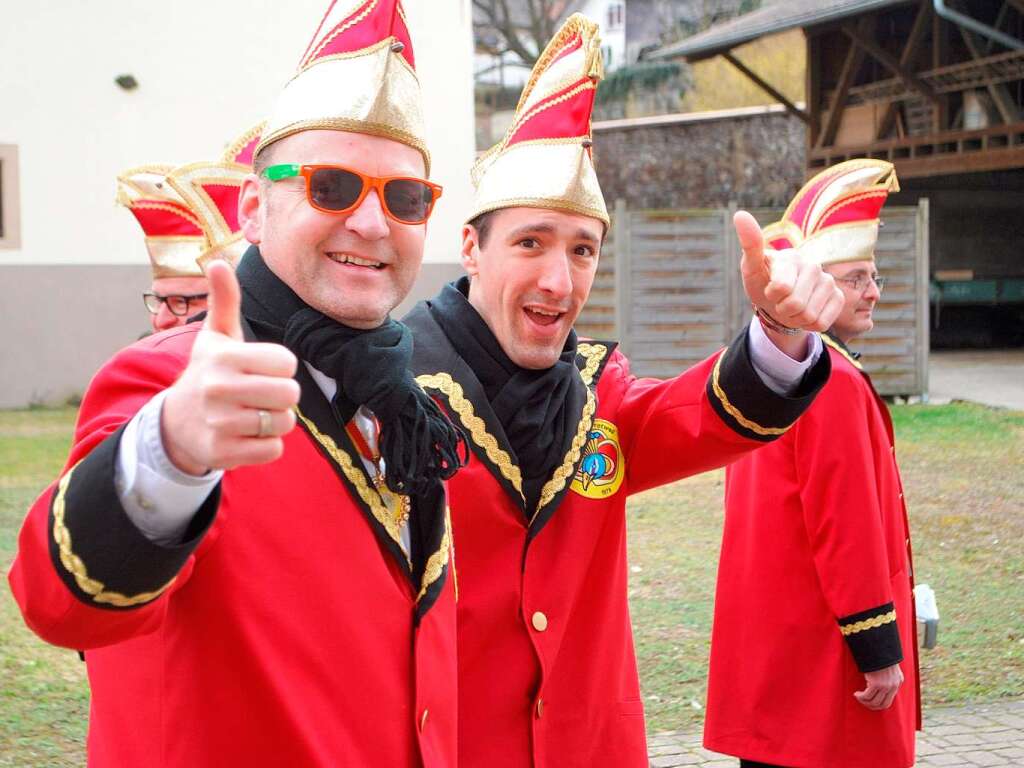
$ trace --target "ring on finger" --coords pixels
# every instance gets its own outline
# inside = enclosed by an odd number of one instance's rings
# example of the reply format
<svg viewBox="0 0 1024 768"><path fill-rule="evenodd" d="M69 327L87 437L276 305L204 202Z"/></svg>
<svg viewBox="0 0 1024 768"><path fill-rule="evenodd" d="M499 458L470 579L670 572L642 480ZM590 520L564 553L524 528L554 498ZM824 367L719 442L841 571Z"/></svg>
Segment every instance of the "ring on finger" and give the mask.
<svg viewBox="0 0 1024 768"><path fill-rule="evenodd" d="M266 410L260 409L257 411L259 422L258 429L255 438L264 438L272 435L272 419L271 414Z"/></svg>

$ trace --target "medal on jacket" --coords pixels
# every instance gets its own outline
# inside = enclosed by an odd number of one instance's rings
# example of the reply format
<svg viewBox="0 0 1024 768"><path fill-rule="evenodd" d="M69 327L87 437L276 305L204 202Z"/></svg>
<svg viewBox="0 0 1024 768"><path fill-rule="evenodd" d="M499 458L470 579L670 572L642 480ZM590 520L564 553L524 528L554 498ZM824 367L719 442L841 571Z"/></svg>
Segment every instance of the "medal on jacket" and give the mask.
<svg viewBox="0 0 1024 768"><path fill-rule="evenodd" d="M396 523L400 526L408 523L411 509L411 501L409 496L396 493L387 487L381 467L381 455L379 450L372 450L362 433L351 420L345 426L346 431L361 457L370 462L373 466L375 471L372 480L374 487L392 514ZM379 437L380 431L380 425L375 416L373 420Z"/></svg>

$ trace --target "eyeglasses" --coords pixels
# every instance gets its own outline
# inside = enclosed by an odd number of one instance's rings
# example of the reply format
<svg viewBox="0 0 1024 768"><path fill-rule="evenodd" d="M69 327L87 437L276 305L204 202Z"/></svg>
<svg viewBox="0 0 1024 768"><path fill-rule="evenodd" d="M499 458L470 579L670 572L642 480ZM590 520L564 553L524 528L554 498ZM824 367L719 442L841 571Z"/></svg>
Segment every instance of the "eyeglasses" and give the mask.
<svg viewBox="0 0 1024 768"><path fill-rule="evenodd" d="M263 171L263 176L273 182L299 176L305 177L307 200L313 208L323 212L339 214L350 211L358 207L371 189L376 190L386 215L403 224L423 224L429 217L435 202L442 194L442 186L414 177L373 177L341 166L331 165L313 165L279 164L270 166Z"/></svg>
<svg viewBox="0 0 1024 768"><path fill-rule="evenodd" d="M160 311L161 305L165 303L172 314L179 317L188 315L190 303L207 299L208 293L181 295L170 295L164 296L149 292L143 292L143 298L145 307L151 314L155 315Z"/></svg>
<svg viewBox="0 0 1024 768"><path fill-rule="evenodd" d="M855 291L862 292L867 288L869 281L873 282L881 294L886 282L886 278L876 273L869 276L861 274L854 277L835 278L836 281L844 283L848 285Z"/></svg>

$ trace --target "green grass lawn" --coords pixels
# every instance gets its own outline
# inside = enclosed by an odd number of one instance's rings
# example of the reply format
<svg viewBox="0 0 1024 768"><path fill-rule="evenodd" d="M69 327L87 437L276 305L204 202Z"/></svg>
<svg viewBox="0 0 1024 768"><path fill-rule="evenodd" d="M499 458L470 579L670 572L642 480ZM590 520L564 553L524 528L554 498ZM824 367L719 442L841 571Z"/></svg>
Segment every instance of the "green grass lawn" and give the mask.
<svg viewBox="0 0 1024 768"><path fill-rule="evenodd" d="M917 581L935 588L941 617L938 648L921 653L924 706L1024 695L1024 496L1024 413L1001 411L960 403L943 406L901 406L892 408L897 437L897 452L910 514ZM702 720L714 583L722 521L724 471L716 471L634 497L629 504L632 615L649 731L695 727Z"/></svg>
<svg viewBox="0 0 1024 768"><path fill-rule="evenodd" d="M88 697L84 665L75 653L46 645L26 629L7 586L6 573L16 548L16 537L24 514L36 495L60 473L69 448L75 413L73 409L0 412L0 561L5 577L0 588L0 766L83 766Z"/></svg>
<svg viewBox="0 0 1024 768"><path fill-rule="evenodd" d="M1024 695L1024 495L1024 415L961 404L945 406L902 406L893 409L897 432L897 448L911 514L918 581L931 584L937 591L942 620L939 648L922 654L925 706ZM636 497L629 504L631 573L630 596L649 730L696 728L702 716L713 591L722 516L723 472L714 472ZM74 653L46 646L25 629L6 585L0 588L0 766L83 766L88 697L84 667ZM32 499L61 470L68 447L75 413L71 410L0 412L0 562L5 572L14 554L19 523Z"/></svg>

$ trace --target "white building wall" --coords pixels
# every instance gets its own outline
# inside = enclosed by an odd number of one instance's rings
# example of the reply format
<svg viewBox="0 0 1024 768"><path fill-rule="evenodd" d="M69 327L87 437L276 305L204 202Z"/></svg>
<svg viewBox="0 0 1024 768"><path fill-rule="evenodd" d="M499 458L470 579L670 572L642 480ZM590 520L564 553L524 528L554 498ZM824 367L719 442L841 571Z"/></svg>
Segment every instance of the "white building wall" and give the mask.
<svg viewBox="0 0 1024 768"><path fill-rule="evenodd" d="M113 205L115 175L123 169L148 162L181 163L216 157L230 139L267 114L278 92L293 71L326 6L326 0L186 0L160 4L132 0L5 3L0 18L0 144L17 144L20 163L21 249L0 251L0 264L136 264L146 258L138 227L130 213ZM436 180L446 188L429 233L426 261L453 261L455 256L454 234L470 199L469 169L473 155L472 46L469 0L406 0L422 85ZM134 91L123 91L113 79L128 72L140 82Z"/></svg>
<svg viewBox="0 0 1024 768"><path fill-rule="evenodd" d="M138 294L148 285L148 264L140 230L131 214L114 203L115 176L125 168L151 162L182 163L217 157L230 139L266 115L284 82L290 77L329 0L181 0L161 4L132 0L37 0L30 2L0 1L0 145L16 145L19 159L20 243L15 249L0 247L0 324L5 330L5 351L0 357L0 408L57 400L84 389L92 372L119 347L134 340L149 324ZM470 0L405 0L423 90L434 177L445 189L428 229L424 272L415 295L429 295L457 271L459 231L471 198L469 171L474 155L472 75L473 69ZM139 86L124 92L113 80L120 74L133 74Z"/></svg>
<svg viewBox="0 0 1024 768"><path fill-rule="evenodd" d="M579 4L578 11L599 25L606 70L610 71L626 64L626 41L625 24L627 0L587 0Z"/></svg>

